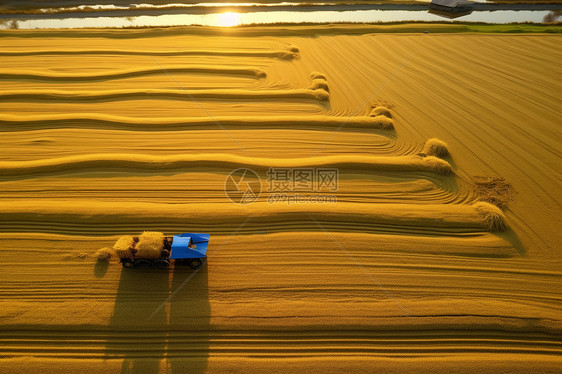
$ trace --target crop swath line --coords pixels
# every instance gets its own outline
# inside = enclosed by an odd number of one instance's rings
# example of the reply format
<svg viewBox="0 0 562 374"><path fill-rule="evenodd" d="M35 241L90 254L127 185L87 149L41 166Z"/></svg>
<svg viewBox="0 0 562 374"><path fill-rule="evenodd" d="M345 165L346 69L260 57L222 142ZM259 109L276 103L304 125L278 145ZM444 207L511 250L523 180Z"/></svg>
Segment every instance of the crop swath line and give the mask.
<svg viewBox="0 0 562 374"><path fill-rule="evenodd" d="M118 70L108 73L72 74L65 74L52 72L36 71L32 71L0 70L0 80L30 80L52 82L74 82L97 81L111 80L153 75L162 75L166 73L160 68L140 68L138 69ZM191 66L171 66L165 69L170 72L177 73L209 74L218 75L236 75L247 76L257 78L265 78L266 74L263 70L255 68L223 66L212 66L195 65Z"/></svg>
<svg viewBox="0 0 562 374"><path fill-rule="evenodd" d="M241 129L267 129L271 128L284 129L315 129L322 130L331 129L345 123L347 128L359 129L375 133L379 132L388 137L393 137L392 128L385 123L379 123L377 119L369 116L349 117L342 117L323 115L300 116L296 115L270 116L234 116L192 117L134 117L111 115L95 113L65 113L67 114L41 115L30 115L24 116L16 115L0 114L0 132L13 131L28 131L44 129L67 128L94 129L117 129L133 131L171 131L198 130L204 128L216 128L216 121L220 122L222 126Z"/></svg>
<svg viewBox="0 0 562 374"><path fill-rule="evenodd" d="M139 89L95 91L72 91L50 90L30 90L26 91L18 90L8 90L0 91L0 101L31 102L39 102L43 101L50 102L77 103L134 100L174 100L191 101L195 98L200 99L254 100L271 100L282 99L327 101L328 95L324 90L300 89L272 90L250 90L231 88L224 89L196 89L190 90L189 94L179 89Z"/></svg>
<svg viewBox="0 0 562 374"><path fill-rule="evenodd" d="M0 56L8 57L23 56L45 56L52 55L56 56L69 55L122 55L127 56L131 55L135 56L209 56L242 57L255 57L274 58L286 60L291 60L297 57L299 53L289 50L280 49L274 50L251 51L247 50L177 50L173 51L123 50L83 49L85 50L37 50L15 51L0 51Z"/></svg>

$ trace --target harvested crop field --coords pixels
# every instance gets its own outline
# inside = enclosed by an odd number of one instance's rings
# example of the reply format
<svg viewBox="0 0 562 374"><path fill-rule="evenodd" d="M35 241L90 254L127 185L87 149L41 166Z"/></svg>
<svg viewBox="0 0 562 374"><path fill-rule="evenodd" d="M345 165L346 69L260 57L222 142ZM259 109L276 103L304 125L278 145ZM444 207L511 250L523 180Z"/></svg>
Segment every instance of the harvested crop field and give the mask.
<svg viewBox="0 0 562 374"><path fill-rule="evenodd" d="M439 24L384 27L341 26L327 34L305 26L277 26L245 34L241 29L45 30L0 32L0 260L2 264L0 296L0 372L161 373L504 372L508 373L559 372L562 363L560 126L561 54L559 34L442 33ZM208 263L198 271L178 266L167 269L123 269L111 248L122 235L138 235L145 231L210 233ZM337 170L337 187L317 192L293 187L284 198L268 179L271 170ZM235 203L227 193L236 169L249 169L259 176L257 196ZM119 249L128 250L130 236ZM246 183L255 193L255 180Z"/></svg>

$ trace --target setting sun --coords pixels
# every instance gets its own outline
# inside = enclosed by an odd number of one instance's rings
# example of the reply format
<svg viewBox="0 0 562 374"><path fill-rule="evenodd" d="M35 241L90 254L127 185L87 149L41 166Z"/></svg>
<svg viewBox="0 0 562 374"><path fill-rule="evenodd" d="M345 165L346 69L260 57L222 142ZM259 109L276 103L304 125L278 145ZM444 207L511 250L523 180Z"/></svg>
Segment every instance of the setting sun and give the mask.
<svg viewBox="0 0 562 374"><path fill-rule="evenodd" d="M227 12L223 13L218 16L218 20L219 26L224 27L228 27L235 26L240 24L240 16L238 13L230 12Z"/></svg>

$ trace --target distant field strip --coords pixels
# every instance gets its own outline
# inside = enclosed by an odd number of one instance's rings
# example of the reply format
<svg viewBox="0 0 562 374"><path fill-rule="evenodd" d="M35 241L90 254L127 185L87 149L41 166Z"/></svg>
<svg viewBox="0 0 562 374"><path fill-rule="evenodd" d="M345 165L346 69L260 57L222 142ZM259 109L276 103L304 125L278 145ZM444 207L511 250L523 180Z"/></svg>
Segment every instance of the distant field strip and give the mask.
<svg viewBox="0 0 562 374"><path fill-rule="evenodd" d="M145 50L87 49L83 50L36 50L14 51L0 51L0 56L31 56L54 55L128 55L151 56L215 56L238 57L258 57L275 58L289 60L296 58L299 53L291 50L264 50L260 51L248 50L174 50L171 51Z"/></svg>
<svg viewBox="0 0 562 374"><path fill-rule="evenodd" d="M28 161L0 161L0 180L25 179L52 174L65 174L83 173L87 171L117 171L133 173L150 171L154 172L163 171L181 172L196 168L207 168L207 170L231 170L242 167L250 168L256 171L266 171L272 167L300 168L305 167L321 167L347 169L355 169L363 171L406 172L420 171L446 175L453 174L451 166L444 160L430 156L426 157L414 156L362 156L356 155L322 156L311 158L282 159L274 158L257 158L215 153L211 154L189 154L166 156L135 154L94 154Z"/></svg>
<svg viewBox="0 0 562 374"><path fill-rule="evenodd" d="M361 128L367 130L391 130L393 125L376 117L364 116L347 117L341 116L318 115L300 116L296 115L270 116L216 116L212 118L206 117L170 117L166 118L130 117L91 113L81 113L77 114L70 113L66 114L44 115L31 115L27 116L15 115L6 115L0 114L0 131L17 131L56 128L86 128L136 130L143 131L156 130L160 131L171 130L185 130L201 128L217 128L217 121L224 126L246 129L251 128L276 128L289 129L293 128L306 129L333 129L341 126L343 131L347 128Z"/></svg>
<svg viewBox="0 0 562 374"><path fill-rule="evenodd" d="M167 100L178 100L191 101L195 99L214 99L237 100L260 99L274 100L279 99L309 99L321 101L329 100L329 93L321 89L314 90L310 89L264 90L224 89L193 89L186 91L179 89L128 89L126 90L83 91L39 90L31 90L25 91L17 90L0 92L0 101L38 101L61 102L72 102L81 103L95 101L144 100L150 99Z"/></svg>
<svg viewBox="0 0 562 374"><path fill-rule="evenodd" d="M356 203L320 204L295 204L287 206L280 204L256 203L245 205L226 203L172 204L123 202L117 203L86 200L59 200L17 199L0 203L0 230L4 232L41 232L65 234L82 234L109 235L118 233L133 232L149 228L164 231L182 230L186 227L216 234L228 234L240 227L240 233L251 233L267 231L318 231L318 226L310 217L320 222L326 230L340 232L371 232L413 235L417 234L432 235L458 235L467 233L488 231L489 227L485 217L476 205L462 204L381 204ZM254 220L246 226L240 226L248 218Z"/></svg>
<svg viewBox="0 0 562 374"><path fill-rule="evenodd" d="M98 81L129 78L152 75L160 75L184 73L223 75L237 75L248 76L258 78L266 78L266 72L257 68L207 65L194 65L192 66L163 66L163 68L143 68L123 70L116 70L110 73L70 74L65 74L53 72L35 71L17 71L13 70L7 71L0 70L0 80L32 80L50 82L69 82Z"/></svg>
<svg viewBox="0 0 562 374"><path fill-rule="evenodd" d="M443 24L410 23L402 24L361 24L357 25L335 24L330 27L321 24L317 24L294 27L276 26L234 28L227 33L231 36L244 37L261 37L265 36L288 37L302 36L307 38L311 35L357 35L387 33L396 33L417 34L427 31L434 33L516 33L524 32L533 33L560 33L560 28L556 24L548 25L534 25L530 24L522 26L517 24L502 25L456 24L447 23ZM150 39L181 36L188 37L192 35L224 36L225 32L222 27L211 28L202 26L190 26L192 27L136 28L122 28L79 29L67 30L63 29L13 30L3 30L0 34L0 38L66 38L70 39L81 38L132 39Z"/></svg>

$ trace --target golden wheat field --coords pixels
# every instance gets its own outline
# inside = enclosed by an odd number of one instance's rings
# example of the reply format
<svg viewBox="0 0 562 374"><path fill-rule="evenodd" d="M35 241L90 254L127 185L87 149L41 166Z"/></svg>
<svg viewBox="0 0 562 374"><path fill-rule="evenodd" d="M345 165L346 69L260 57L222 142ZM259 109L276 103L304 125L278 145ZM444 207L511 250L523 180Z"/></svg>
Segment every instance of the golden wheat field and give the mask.
<svg viewBox="0 0 562 374"><path fill-rule="evenodd" d="M562 368L560 110L562 37L556 34L450 33L450 26L406 26L347 26L320 33L303 25L242 29L198 28L0 31L0 372L9 373L331 373L420 372L559 373ZM97 262L96 250L112 246L122 235L137 235L145 230L173 234L188 232L211 233L207 264L198 271L173 265L168 269L122 269L118 258ZM273 168L338 170L337 202L272 201L266 174ZM248 168L260 176L261 193L255 202L236 204L225 193L232 170Z"/></svg>

